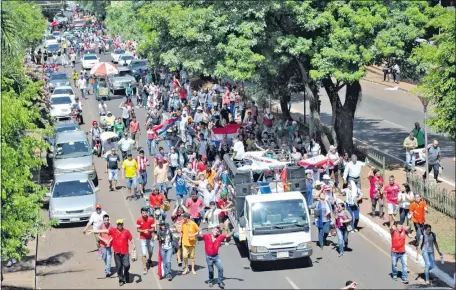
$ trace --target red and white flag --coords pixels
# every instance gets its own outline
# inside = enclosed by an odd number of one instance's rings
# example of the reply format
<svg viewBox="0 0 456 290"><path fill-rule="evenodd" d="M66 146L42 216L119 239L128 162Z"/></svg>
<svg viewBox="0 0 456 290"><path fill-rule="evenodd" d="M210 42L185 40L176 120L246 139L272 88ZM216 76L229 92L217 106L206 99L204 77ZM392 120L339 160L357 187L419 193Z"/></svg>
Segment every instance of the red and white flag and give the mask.
<svg viewBox="0 0 456 290"><path fill-rule="evenodd" d="M158 246L159 246L158 255L158 275L161 279L162 278L164 277L164 268L161 254L160 247L161 249L161 244L159 241Z"/></svg>
<svg viewBox="0 0 456 290"><path fill-rule="evenodd" d="M236 137L238 129L243 125L241 124L229 124L222 128L213 128L212 131L214 138L221 141L224 137L224 135L227 135L229 139L230 138Z"/></svg>

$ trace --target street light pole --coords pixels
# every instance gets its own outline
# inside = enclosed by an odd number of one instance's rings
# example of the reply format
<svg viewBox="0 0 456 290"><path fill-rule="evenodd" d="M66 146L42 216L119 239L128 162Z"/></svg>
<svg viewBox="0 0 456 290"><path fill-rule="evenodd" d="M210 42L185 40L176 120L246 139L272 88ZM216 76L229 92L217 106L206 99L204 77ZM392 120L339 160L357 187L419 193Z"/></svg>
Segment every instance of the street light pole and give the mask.
<svg viewBox="0 0 456 290"><path fill-rule="evenodd" d="M425 153L425 192L428 193L429 185L429 166L428 145L428 140L427 119L427 109L429 102L428 98L427 98L423 96L418 96L423 106L424 112L424 124L425 144L425 149L424 147Z"/></svg>

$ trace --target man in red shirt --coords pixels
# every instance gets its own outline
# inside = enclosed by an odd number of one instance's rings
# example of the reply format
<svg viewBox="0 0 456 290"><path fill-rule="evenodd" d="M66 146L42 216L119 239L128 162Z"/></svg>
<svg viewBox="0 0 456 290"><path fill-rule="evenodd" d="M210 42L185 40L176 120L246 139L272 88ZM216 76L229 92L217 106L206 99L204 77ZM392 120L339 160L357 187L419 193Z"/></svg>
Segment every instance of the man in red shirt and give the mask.
<svg viewBox="0 0 456 290"><path fill-rule="evenodd" d="M395 179L393 175L392 174L389 178L389 184L384 187L384 192L386 193L387 205L388 209L389 221L390 226L394 224L395 220L395 216L397 212L398 208L398 195L401 190L401 187L397 184L395 183Z"/></svg>
<svg viewBox="0 0 456 290"><path fill-rule="evenodd" d="M129 240L135 252L136 248L130 231L124 228L122 219L116 220L117 228L112 228L101 230L96 230L88 231L88 233L101 234L109 234L112 238L112 246L114 254L115 262L119 279L119 286L122 286L129 281L130 257L129 252Z"/></svg>
<svg viewBox="0 0 456 290"><path fill-rule="evenodd" d="M228 199L228 194L222 192L220 195L220 199L217 200L217 204L218 206L222 211L219 215L219 226L223 233L226 235L228 234L229 225L229 221L228 216L225 210L230 208L230 207L232 203Z"/></svg>
<svg viewBox="0 0 456 290"><path fill-rule="evenodd" d="M136 222L137 231L140 233L140 238L142 254L142 259L144 270L144 275L147 274L148 269L152 266L152 258L154 243L152 239L152 234L156 229L155 225L155 221L153 217L149 216L147 208L141 208L141 216Z"/></svg>
<svg viewBox="0 0 456 290"><path fill-rule="evenodd" d="M391 235L391 239L392 247L391 245L392 276L394 280L397 280L398 271L397 270L397 263L399 259L401 261L402 269L402 281L404 284L408 284L407 275L408 268L407 267L406 244L407 231L400 222L395 225L394 223L390 228Z"/></svg>
<svg viewBox="0 0 456 290"><path fill-rule="evenodd" d="M212 234L204 234L201 236L205 244L205 250L207 266L209 274L209 287L213 287L214 271L214 264L218 270L218 286L223 290L225 286L223 282L223 268L221 260L218 254L218 252L222 242L228 237L232 235L233 233L227 235L221 234L221 230L218 226L212 229Z"/></svg>

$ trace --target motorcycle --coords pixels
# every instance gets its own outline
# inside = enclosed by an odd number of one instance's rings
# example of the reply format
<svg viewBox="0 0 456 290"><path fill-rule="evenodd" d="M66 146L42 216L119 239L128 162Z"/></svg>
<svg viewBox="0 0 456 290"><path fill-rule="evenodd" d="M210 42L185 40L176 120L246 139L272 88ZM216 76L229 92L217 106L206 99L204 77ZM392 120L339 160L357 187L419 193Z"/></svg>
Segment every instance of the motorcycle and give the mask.
<svg viewBox="0 0 456 290"><path fill-rule="evenodd" d="M71 118L80 125L82 124L80 116L81 112L82 111L78 110L73 109L70 115Z"/></svg>
<svg viewBox="0 0 456 290"><path fill-rule="evenodd" d="M101 157L102 150L101 139L99 138L95 138L93 139L94 143L93 153L97 155L99 157Z"/></svg>
<svg viewBox="0 0 456 290"><path fill-rule="evenodd" d="M410 153L415 154L415 165L424 165L425 167L426 159L426 150L423 148L412 149ZM443 170L443 168L439 163L439 175L441 175ZM407 164L410 166L411 166L411 164Z"/></svg>

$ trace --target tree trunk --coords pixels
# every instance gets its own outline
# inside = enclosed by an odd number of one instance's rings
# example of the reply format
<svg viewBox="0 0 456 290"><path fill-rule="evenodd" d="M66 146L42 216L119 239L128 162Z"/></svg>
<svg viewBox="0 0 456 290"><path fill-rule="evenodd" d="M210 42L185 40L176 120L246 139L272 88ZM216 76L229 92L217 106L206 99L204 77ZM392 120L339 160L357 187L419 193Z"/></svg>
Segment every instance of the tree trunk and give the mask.
<svg viewBox="0 0 456 290"><path fill-rule="evenodd" d="M288 95L282 95L282 96L280 99L280 104L282 116L281 117L288 120L290 117L290 109L288 103L289 105L290 100L290 96Z"/></svg>

